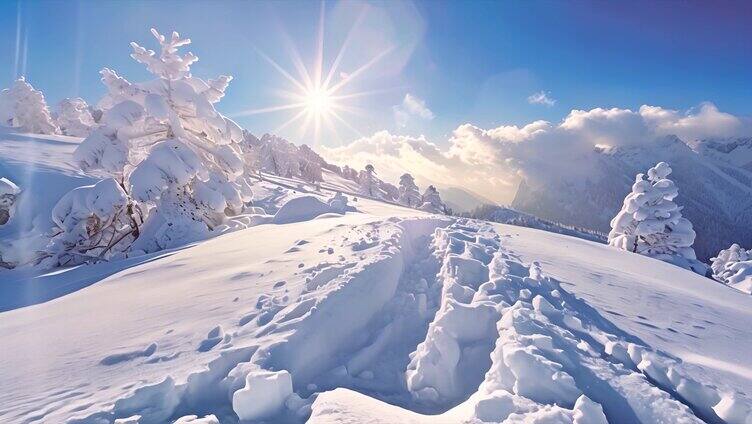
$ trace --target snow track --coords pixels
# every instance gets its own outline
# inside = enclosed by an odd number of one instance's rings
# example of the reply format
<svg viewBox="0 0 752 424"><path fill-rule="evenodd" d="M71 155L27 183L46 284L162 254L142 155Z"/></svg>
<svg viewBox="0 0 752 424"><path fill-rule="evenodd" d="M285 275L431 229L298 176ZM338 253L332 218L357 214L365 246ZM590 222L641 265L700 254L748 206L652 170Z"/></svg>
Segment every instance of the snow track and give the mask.
<svg viewBox="0 0 752 424"><path fill-rule="evenodd" d="M184 375L166 372L160 381L135 382L106 408L71 421L83 423L161 423L205 417L205 422L355 423L501 422L622 423L744 423L749 417L748 401L736 393L691 379L677 359L628 334L546 274L545 264L524 262L508 246L497 225L472 220L429 217L375 219L358 217L318 224L322 228L278 249L286 253L266 259L262 268L242 267L227 272L226 284L241 284L246 280L269 284L262 294L234 299L235 320L216 322L200 330L200 340L192 345L190 354L207 355L206 365ZM116 351L102 358L98 366L110 370L133 360L153 365L168 364L188 352L169 353L170 344L161 341ZM40 411L37 416L26 416L25 422L41 421L49 411ZM277 275L267 269L279 267L284 280L269 280ZM243 231L230 236L240 241ZM293 225L314 227L314 223Z"/></svg>

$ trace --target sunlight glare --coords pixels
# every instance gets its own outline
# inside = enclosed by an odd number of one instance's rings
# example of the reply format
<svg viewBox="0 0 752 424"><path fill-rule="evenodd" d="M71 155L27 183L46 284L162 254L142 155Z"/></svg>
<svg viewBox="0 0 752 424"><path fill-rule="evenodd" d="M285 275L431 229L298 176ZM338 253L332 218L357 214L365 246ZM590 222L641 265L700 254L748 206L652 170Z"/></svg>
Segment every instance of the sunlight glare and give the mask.
<svg viewBox="0 0 752 424"><path fill-rule="evenodd" d="M334 124L334 120L360 136L360 132L347 122L338 112L354 113L354 108L346 105L346 100L380 93L388 90L371 90L346 93L342 92L352 81L359 77L394 50L394 46L390 46L338 81L333 79L348 46L354 29L363 18L365 9L361 12L327 72L324 72L324 8L322 3L319 19L315 58L310 70L304 66L299 54L285 32L284 39L291 45L290 57L299 75L299 79L294 77L271 57L255 47L256 52L287 80L292 84L292 91L284 91L285 97L290 98L290 103L256 109L251 109L232 114L233 117L245 116L293 109L293 116L274 131L276 133L302 119L299 133L302 138L309 131L309 125L313 124L314 145L318 143L322 126L334 132L333 136L337 136Z"/></svg>
<svg viewBox="0 0 752 424"><path fill-rule="evenodd" d="M326 90L318 89L308 90L306 101L308 112L319 116L327 114L333 106L333 99Z"/></svg>

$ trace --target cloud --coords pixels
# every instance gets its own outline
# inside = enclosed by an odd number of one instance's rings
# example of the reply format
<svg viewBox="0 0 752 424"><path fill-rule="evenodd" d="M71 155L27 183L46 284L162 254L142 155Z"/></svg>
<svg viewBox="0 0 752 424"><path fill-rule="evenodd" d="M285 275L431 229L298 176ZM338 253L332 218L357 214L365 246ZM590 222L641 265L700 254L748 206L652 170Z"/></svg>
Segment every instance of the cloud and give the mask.
<svg viewBox="0 0 752 424"><path fill-rule="evenodd" d="M426 106L426 102L422 99L407 92L401 104L393 106L393 110L396 122L399 127L406 127L412 117L416 117L425 120L432 120L434 116L433 112Z"/></svg>
<svg viewBox="0 0 752 424"><path fill-rule="evenodd" d="M550 107L556 103L555 99L549 97L549 93L543 92L545 91L541 91L530 95L527 99L528 103L533 104L541 104Z"/></svg>
<svg viewBox="0 0 752 424"><path fill-rule="evenodd" d="M371 162L385 180L396 181L403 172L411 172L420 185L459 186L501 203L511 203L520 180L539 181L551 176L588 177L594 160L599 160L594 148L596 145L623 148L646 146L667 135L676 135L686 141L710 137L752 136L752 123L749 118L743 118L719 111L713 104L705 103L684 113L655 106L643 106L638 110L614 108L609 109L573 110L560 122L535 121L523 126L502 126L486 130L470 124L462 124L454 130L448 140L440 145L427 140L424 136L414 137L392 134L387 131L380 131L338 148L322 148L321 153L327 160L359 168Z"/></svg>
<svg viewBox="0 0 752 424"><path fill-rule="evenodd" d="M730 114L722 112L712 103L706 102L684 114L675 111L653 106L643 105L638 112L662 134L673 134L685 140L691 140L712 137L731 137L742 134L749 134L750 122Z"/></svg>

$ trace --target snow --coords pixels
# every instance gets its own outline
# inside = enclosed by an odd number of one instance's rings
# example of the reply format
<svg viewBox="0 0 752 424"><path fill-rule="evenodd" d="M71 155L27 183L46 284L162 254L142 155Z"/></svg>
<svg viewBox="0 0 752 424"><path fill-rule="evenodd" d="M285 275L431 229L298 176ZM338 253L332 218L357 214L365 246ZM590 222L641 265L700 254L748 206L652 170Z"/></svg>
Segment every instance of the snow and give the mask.
<svg viewBox="0 0 752 424"><path fill-rule="evenodd" d="M752 251L744 249L735 243L731 245L728 249L723 249L713 258L711 258L711 269L713 274L713 278L729 286L744 292L752 294Z"/></svg>
<svg viewBox="0 0 752 424"><path fill-rule="evenodd" d="M5 274L7 312L0 313L0 337L9 347L0 366L0 422L35 420L54 422L131 419L144 423L205 418L205 422L236 422L238 417L293 422L456 422L489 420L603 423L606 416L611 422L697 422L698 418L731 422L747 413L752 380L751 342L746 335L752 320L750 297L670 264L584 240L521 227L431 215L361 198L356 211L321 219L255 226L174 250L119 261L63 270L35 278L70 284L90 276L87 287L24 308L10 307L8 298L25 296L21 282L29 283L30 274L12 270ZM279 187L269 183L258 192L274 194ZM37 286L43 291L56 286Z"/></svg>
<svg viewBox="0 0 752 424"><path fill-rule="evenodd" d="M293 393L292 379L289 372L283 370L278 372L262 371L252 372L247 375L245 387L235 392L232 398L233 409L241 420L259 420L272 417L284 407L286 401Z"/></svg>
<svg viewBox="0 0 752 424"><path fill-rule="evenodd" d="M0 176L13 182L21 190L14 203L14 212L8 222L0 227L0 262L22 263L30 259L35 250L43 249L50 239L44 235L51 231L54 225L51 215L51 210L64 194L77 187L94 184L96 180L81 173L76 166L72 164L71 155L80 140L64 136L46 135L42 136L12 133L8 128L0 127Z"/></svg>
<svg viewBox="0 0 752 424"><path fill-rule="evenodd" d="M0 422L157 423L311 422L315 423L542 422L597 424L606 422L745 423L752 415L752 338L752 298L744 293L671 264L595 242L535 229L426 212L358 195L361 185L345 177L350 171L322 168L322 181L255 173L250 200L232 195L241 189L223 190L228 180L199 166L197 152L169 139L156 143L129 178L138 201L165 202L165 179L188 181L202 173L191 198L208 211L244 208L211 228L195 220L196 228L179 228L180 220L161 211L141 229L158 237L139 237L134 250L88 265L46 270L28 267L0 271L0 339L5 347L0 364ZM78 171L72 152L81 140L62 136L27 136L2 131L0 150L1 192L15 196L10 221L0 228L2 261L19 257L48 233L67 246L86 240L117 217L129 200L120 181ZM229 80L217 79L177 89L179 96L204 91L206 102L218 101ZM716 270L747 261L739 246L720 253ZM140 110L124 102L109 110L111 119L139 119ZM222 166L234 173L233 154L220 154L230 143L214 146ZM159 101L144 101L152 115L160 116ZM117 146L118 131L99 134ZM568 232L550 222L546 229ZM114 226L127 234L128 222ZM183 66L167 71L178 76Z"/></svg>
<svg viewBox="0 0 752 424"><path fill-rule="evenodd" d="M294 198L285 203L275 214L272 222L276 224L284 224L310 220L326 213L343 214L347 209L347 200L341 194L333 196L327 204L313 196L303 196Z"/></svg>

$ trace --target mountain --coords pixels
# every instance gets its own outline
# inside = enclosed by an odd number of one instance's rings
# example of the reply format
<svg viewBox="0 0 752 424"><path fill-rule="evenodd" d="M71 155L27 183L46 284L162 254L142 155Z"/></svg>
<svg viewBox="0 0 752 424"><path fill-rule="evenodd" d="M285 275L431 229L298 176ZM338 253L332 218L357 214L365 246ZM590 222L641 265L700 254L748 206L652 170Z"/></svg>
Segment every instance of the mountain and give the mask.
<svg viewBox="0 0 752 424"><path fill-rule="evenodd" d="M456 213L468 212L476 208L485 204L493 204L494 202L468 190L457 187L447 187L441 186L439 188L442 199L447 205L451 209Z"/></svg>
<svg viewBox="0 0 752 424"><path fill-rule="evenodd" d="M542 230L555 233L571 236L602 243L606 243L606 235L598 232L548 221L513 209L508 207L487 204L478 207L473 210L462 215L470 218Z"/></svg>
<svg viewBox="0 0 752 424"><path fill-rule="evenodd" d="M725 139L703 140L690 144L670 135L650 144L637 147L595 148L583 162L589 166L584 178L564 175L538 175L521 183L512 204L513 208L553 221L606 233L610 230L610 220L618 211L637 173L642 173L661 160L669 163L673 170L671 177L679 188L678 204L684 206L683 215L693 223L697 236L694 246L699 259L706 261L720 250L735 242L745 246L752 245L752 179L752 139Z"/></svg>

